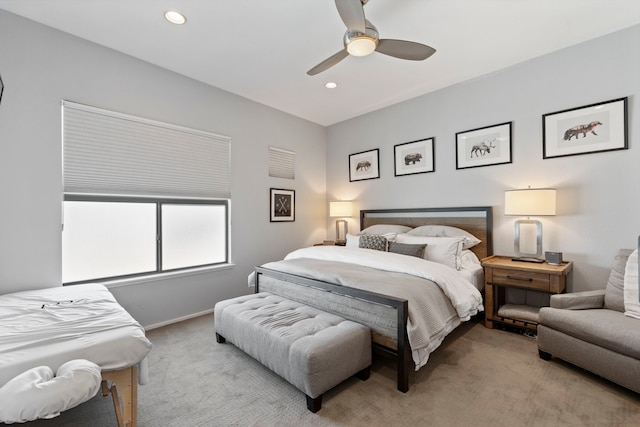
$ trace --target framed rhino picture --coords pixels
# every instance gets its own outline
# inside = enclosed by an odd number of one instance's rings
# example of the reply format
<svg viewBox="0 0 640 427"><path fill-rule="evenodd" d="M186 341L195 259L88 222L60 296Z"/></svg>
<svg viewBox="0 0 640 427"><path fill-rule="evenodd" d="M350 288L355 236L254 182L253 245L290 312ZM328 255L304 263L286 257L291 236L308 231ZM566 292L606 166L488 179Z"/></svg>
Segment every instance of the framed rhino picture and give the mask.
<svg viewBox="0 0 640 427"><path fill-rule="evenodd" d="M350 182L369 179L375 179L380 177L379 168L379 148L367 151L361 152L349 155L349 174Z"/></svg>
<svg viewBox="0 0 640 427"><path fill-rule="evenodd" d="M399 176L433 172L435 171L435 158L434 153L435 137L399 144L394 146L394 172L395 176Z"/></svg>
<svg viewBox="0 0 640 427"><path fill-rule="evenodd" d="M627 97L543 115L543 159L617 150L628 149L627 130Z"/></svg>
<svg viewBox="0 0 640 427"><path fill-rule="evenodd" d="M503 164L512 163L512 122L507 122L501 124L493 125L461 132L456 133L456 169L460 169Z"/></svg>

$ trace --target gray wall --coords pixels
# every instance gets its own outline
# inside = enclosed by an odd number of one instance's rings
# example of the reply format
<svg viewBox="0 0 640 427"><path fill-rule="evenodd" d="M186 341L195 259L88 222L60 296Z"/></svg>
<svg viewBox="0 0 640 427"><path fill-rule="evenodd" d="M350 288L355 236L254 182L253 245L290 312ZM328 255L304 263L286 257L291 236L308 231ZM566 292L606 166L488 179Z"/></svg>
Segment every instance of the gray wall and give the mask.
<svg viewBox="0 0 640 427"><path fill-rule="evenodd" d="M640 25L535 59L481 78L463 83L331 126L327 129L327 183L328 199L355 199L359 209L488 205L494 207L494 253L509 255L513 254L513 217L504 217L504 190L517 188L556 187L558 197L558 216L541 218L544 229L544 250L563 251L564 258L576 262L572 290L604 288L610 264L617 249L621 247L635 247L640 228L640 58ZM629 150L616 151L542 160L542 114L618 98L629 96ZM513 164L456 170L455 132L513 121ZM435 136L435 173L394 177L393 145ZM375 148L380 148L380 179L349 183L347 155ZM334 234L333 219L327 221L330 238ZM358 229L357 217L350 220L350 229Z"/></svg>
<svg viewBox="0 0 640 427"><path fill-rule="evenodd" d="M0 10L0 70L5 86L0 111L0 200L0 293L61 285L61 99L68 100L230 136L232 141L232 256L235 268L111 288L119 301L144 325L153 325L212 309L216 301L250 292L246 277L255 265L280 258L293 249L322 240L326 233L325 128L226 92ZM292 223L269 223L269 191L270 187L296 189L296 220ZM267 149L269 145L290 149L296 152L296 180L268 178Z"/></svg>

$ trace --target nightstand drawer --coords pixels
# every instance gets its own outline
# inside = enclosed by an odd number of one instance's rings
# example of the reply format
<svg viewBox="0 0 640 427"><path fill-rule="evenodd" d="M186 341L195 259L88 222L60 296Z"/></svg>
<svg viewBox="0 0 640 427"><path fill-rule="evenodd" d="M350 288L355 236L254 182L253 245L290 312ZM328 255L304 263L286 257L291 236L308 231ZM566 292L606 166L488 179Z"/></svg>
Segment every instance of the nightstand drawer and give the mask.
<svg viewBox="0 0 640 427"><path fill-rule="evenodd" d="M495 284L507 285L544 291L550 291L550 275L548 274L506 269L494 268L493 273L492 282Z"/></svg>

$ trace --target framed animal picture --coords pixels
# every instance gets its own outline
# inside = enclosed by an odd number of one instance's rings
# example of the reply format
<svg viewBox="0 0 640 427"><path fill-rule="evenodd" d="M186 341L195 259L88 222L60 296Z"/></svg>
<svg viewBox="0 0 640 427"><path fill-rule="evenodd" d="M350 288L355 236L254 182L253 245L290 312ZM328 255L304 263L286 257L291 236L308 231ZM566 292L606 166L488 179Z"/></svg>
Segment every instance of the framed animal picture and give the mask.
<svg viewBox="0 0 640 427"><path fill-rule="evenodd" d="M627 130L627 97L543 115L543 159L624 149L628 149Z"/></svg>
<svg viewBox="0 0 640 427"><path fill-rule="evenodd" d="M435 171L435 161L434 153L435 137L399 144L394 146L394 172L395 176L410 175L415 174L426 173Z"/></svg>
<svg viewBox="0 0 640 427"><path fill-rule="evenodd" d="M367 151L361 152L349 155L349 174L350 182L362 180L380 178L379 167L379 148Z"/></svg>
<svg viewBox="0 0 640 427"><path fill-rule="evenodd" d="M483 127L456 133L456 169L461 169L512 163L512 122L505 123Z"/></svg>

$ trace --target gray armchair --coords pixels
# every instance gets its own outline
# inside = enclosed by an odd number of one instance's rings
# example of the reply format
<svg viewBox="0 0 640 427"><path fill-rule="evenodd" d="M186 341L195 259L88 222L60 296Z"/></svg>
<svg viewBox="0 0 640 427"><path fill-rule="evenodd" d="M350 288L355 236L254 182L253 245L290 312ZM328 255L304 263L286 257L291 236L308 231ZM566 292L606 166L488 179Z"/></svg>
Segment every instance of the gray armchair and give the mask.
<svg viewBox="0 0 640 427"><path fill-rule="evenodd" d="M551 296L550 307L541 308L539 315L538 336L539 357L546 360L557 357L634 391L640 394L640 320L625 316L623 289L625 268L631 249L621 249L616 256L613 263L606 289L602 290L555 295Z"/></svg>

